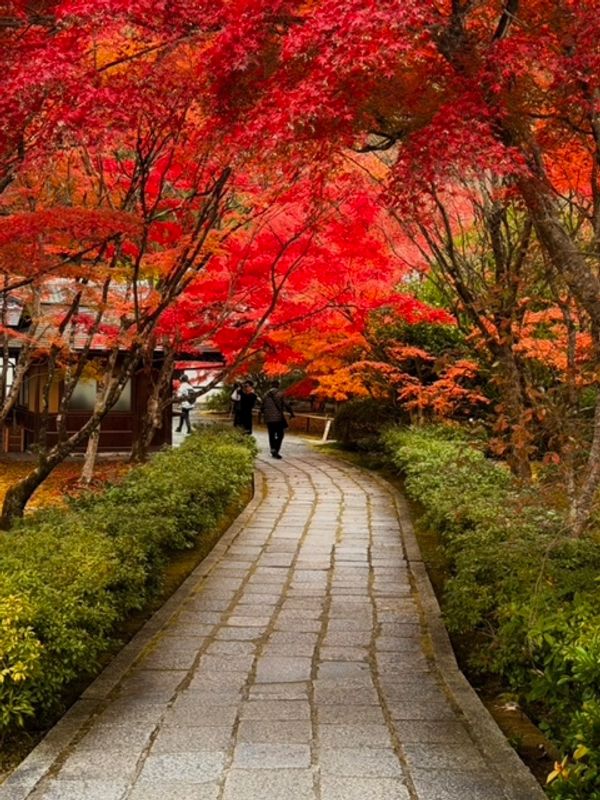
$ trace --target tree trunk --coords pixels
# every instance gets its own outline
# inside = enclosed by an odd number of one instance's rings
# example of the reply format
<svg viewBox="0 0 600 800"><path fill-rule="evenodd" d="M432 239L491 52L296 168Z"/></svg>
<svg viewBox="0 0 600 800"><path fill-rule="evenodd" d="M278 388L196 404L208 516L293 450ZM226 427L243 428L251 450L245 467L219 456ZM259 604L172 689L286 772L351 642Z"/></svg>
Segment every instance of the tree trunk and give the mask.
<svg viewBox="0 0 600 800"><path fill-rule="evenodd" d="M63 462L79 445L88 440L117 400L127 379L130 375L132 370L132 363L128 366L120 368L123 370L118 377L104 378L103 398L100 404L82 427L68 438L61 439L48 450L44 448L39 454L38 466L24 478L12 485L6 494L0 519L0 529L9 529L14 519L22 517L26 504L35 490L59 464ZM42 424L47 425L47 413L42 416Z"/></svg>
<svg viewBox="0 0 600 800"><path fill-rule="evenodd" d="M531 437L528 432L520 373L510 345L504 344L499 347L497 354L498 369L495 381L501 396L501 408L497 409L504 412L510 427L509 446L507 461L514 475L528 483L531 479L530 448Z"/></svg>
<svg viewBox="0 0 600 800"><path fill-rule="evenodd" d="M80 483L89 487L93 479L97 456L99 443L101 422L92 431L87 442L86 451L84 459L84 463L80 477ZM104 382L99 376L96 380L96 395L95 400L94 413L98 414L103 405L105 400L104 393Z"/></svg>
<svg viewBox="0 0 600 800"><path fill-rule="evenodd" d="M560 216L555 199L542 181L522 179L518 183L523 197L531 213L538 237L544 246L555 269L562 277L572 294L589 315L594 330L600 330L600 280L588 264L584 255L561 223ZM588 457L583 481L575 500L571 505L570 518L572 536L577 538L582 534L590 519L595 498L600 487L600 397L596 404L593 439Z"/></svg>
<svg viewBox="0 0 600 800"><path fill-rule="evenodd" d="M86 451L84 459L84 463L80 477L79 482L85 486L89 486L93 480L99 444L100 432L100 426L98 426L91 434L88 440Z"/></svg>
<svg viewBox="0 0 600 800"><path fill-rule="evenodd" d="M571 293L588 313L595 327L600 330L600 280L588 264L580 248L567 231L561 221L561 215L550 188L542 179L522 178L517 183L523 198L531 215L537 234L558 274L562 276Z"/></svg>
<svg viewBox="0 0 600 800"><path fill-rule="evenodd" d="M40 455L37 467L26 476L12 485L6 493L0 517L0 529L6 530L10 528L14 519L22 517L25 507L35 490L50 474L62 462L75 450L77 446L92 435L88 431L96 429L105 413L96 420L96 426L92 425L92 419L79 431L68 439L58 443L45 453Z"/></svg>
<svg viewBox="0 0 600 800"><path fill-rule="evenodd" d="M15 519L23 516L25 507L31 496L62 459L54 461L45 461L16 483L12 484L6 492L0 517L0 530L9 530Z"/></svg>
<svg viewBox="0 0 600 800"><path fill-rule="evenodd" d="M133 442L129 460L134 463L142 463L147 460L149 449L155 434L163 426L163 413L165 409L172 401L172 376L176 349L178 342L169 342L166 338L163 342L163 360L157 376L154 372L152 362L153 346L147 356L147 367L148 379L151 383L151 390L147 402L145 412L141 420L139 434Z"/></svg>
<svg viewBox="0 0 600 800"><path fill-rule="evenodd" d="M147 414L144 420L140 437L143 458L146 460L148 456L148 451L154 437L155 433L161 429L163 424L163 395L164 383L160 381L155 395L149 399ZM170 374L169 376L168 385L170 390Z"/></svg>
<svg viewBox="0 0 600 800"><path fill-rule="evenodd" d="M599 394L595 408L593 438L586 466L584 478L578 493L570 509L570 523L571 533L574 538L579 538L583 533L589 522L592 513L600 482L600 396Z"/></svg>
<svg viewBox="0 0 600 800"><path fill-rule="evenodd" d="M141 421L141 428L138 436L134 439L129 459L130 463L144 463L148 458L148 450L155 432L160 426L155 424L149 413L146 413Z"/></svg>

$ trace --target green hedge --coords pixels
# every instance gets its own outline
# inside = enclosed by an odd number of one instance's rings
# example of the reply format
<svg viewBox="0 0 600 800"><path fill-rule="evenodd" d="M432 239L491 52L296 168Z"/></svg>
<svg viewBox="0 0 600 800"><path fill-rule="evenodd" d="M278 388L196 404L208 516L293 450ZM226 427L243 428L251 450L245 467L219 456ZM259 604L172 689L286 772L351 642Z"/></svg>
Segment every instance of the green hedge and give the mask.
<svg viewBox="0 0 600 800"><path fill-rule="evenodd" d="M452 571L444 589L443 608L449 631L456 633L477 632L473 640L482 643L472 652L472 666L500 676L542 721L541 725L567 756L564 772L549 785L552 796L573 800L600 798L600 539L597 533L576 541L569 536L562 513L545 503L538 492L522 490L505 467L490 460L457 434L440 428L389 431L382 437L390 460L405 478L407 493L423 505L423 523L438 531Z"/></svg>
<svg viewBox="0 0 600 800"><path fill-rule="evenodd" d="M379 437L382 430L391 425L399 423L402 419L403 415L399 407L390 402L371 398L362 398L344 403L337 412L333 423L332 436L345 447L358 450L371 451L379 446Z"/></svg>
<svg viewBox="0 0 600 800"><path fill-rule="evenodd" d="M193 546L197 537L210 535L233 501L240 497L251 481L255 451L253 440L228 430L204 429L189 436L180 448L159 453L148 464L132 470L121 484L110 487L101 494L88 494L72 502L67 509L41 511L25 519L13 530L0 536L0 736L35 714L41 714L55 707L69 682L93 672L99 658L110 645L113 628L133 610L142 608L159 585L169 551Z"/></svg>

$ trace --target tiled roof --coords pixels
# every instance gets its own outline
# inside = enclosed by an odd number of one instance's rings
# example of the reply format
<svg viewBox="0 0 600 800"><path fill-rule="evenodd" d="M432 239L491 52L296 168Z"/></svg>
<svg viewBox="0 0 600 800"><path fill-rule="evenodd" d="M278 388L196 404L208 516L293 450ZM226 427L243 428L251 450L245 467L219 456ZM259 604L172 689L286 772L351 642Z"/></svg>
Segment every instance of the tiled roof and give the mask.
<svg viewBox="0 0 600 800"><path fill-rule="evenodd" d="M75 294L81 287L63 279L45 283L41 288L40 309L42 318L46 318L48 322L36 332L36 340L40 349L48 348L57 333L58 321L67 310ZM118 330L120 319L115 308L109 308L104 313L100 329L93 337L90 349L95 352L105 351L110 347L112 335ZM196 346L192 343L188 343L180 349L178 356L186 361L199 360L213 366L224 363L224 358L220 351L208 343L203 343ZM88 344L88 329L93 323L97 312L93 306L81 306L77 315L80 321L74 336L72 346L74 350L83 350ZM23 305L17 298L8 298L7 326L15 329L20 326L19 333L11 342L11 349L18 350L22 345L22 337L27 334L27 328L22 325ZM114 285L111 289L112 294L118 296L129 291L127 287ZM94 288L89 285L83 289L88 289L93 298ZM163 348L157 345L155 352L162 352Z"/></svg>

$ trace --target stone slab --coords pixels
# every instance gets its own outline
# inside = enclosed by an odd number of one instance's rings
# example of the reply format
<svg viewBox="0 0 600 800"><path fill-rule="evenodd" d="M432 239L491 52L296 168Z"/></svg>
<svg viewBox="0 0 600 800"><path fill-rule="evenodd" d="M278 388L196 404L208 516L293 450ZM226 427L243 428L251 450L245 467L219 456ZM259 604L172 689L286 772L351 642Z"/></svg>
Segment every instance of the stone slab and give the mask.
<svg viewBox="0 0 600 800"><path fill-rule="evenodd" d="M294 657L266 656L258 660L256 671L256 682L263 683L271 682L278 683L305 681L311 678L312 662L310 658Z"/></svg>
<svg viewBox="0 0 600 800"><path fill-rule="evenodd" d="M139 779L141 781L183 782L188 784L213 782L218 780L221 776L225 761L225 754L218 751L205 750L192 753L171 753L149 754L142 768Z"/></svg>
<svg viewBox="0 0 600 800"><path fill-rule="evenodd" d="M428 800L506 800L506 795L498 779L488 771L487 773L459 772L420 770L412 770L411 775L418 797Z"/></svg>
<svg viewBox="0 0 600 800"><path fill-rule="evenodd" d="M181 753L194 753L200 751L207 750L222 752L226 751L231 747L233 740L233 726L176 726L162 726L152 745L152 754Z"/></svg>
<svg viewBox="0 0 600 800"><path fill-rule="evenodd" d="M275 743L298 744L308 744L312 738L312 727L309 720L286 721L256 720L248 720L240 722L237 733L237 742L242 743Z"/></svg>
<svg viewBox="0 0 600 800"><path fill-rule="evenodd" d="M142 747L138 746L134 749L123 749L119 751L99 749L91 750L79 750L69 755L61 768L58 776L60 780L76 780L85 775L86 779L109 780L124 780L132 778L143 752Z"/></svg>
<svg viewBox="0 0 600 800"><path fill-rule="evenodd" d="M398 757L392 749L362 748L334 748L323 750L320 755L320 768L323 775L333 774L348 778L355 777L359 778L372 777L380 778L384 777L397 778L403 778L402 771Z"/></svg>
<svg viewBox="0 0 600 800"><path fill-rule="evenodd" d="M318 736L319 746L323 749L331 748L336 749L345 747L358 748L372 747L385 748L390 748L392 745L390 733L386 725L362 722L354 725L322 724L318 725Z"/></svg>
<svg viewBox="0 0 600 800"><path fill-rule="evenodd" d="M293 800L317 800L314 784L314 778L311 770L302 770L298 769L273 772L266 771L233 769L229 773L225 782L223 800Z"/></svg>
<svg viewBox="0 0 600 800"><path fill-rule="evenodd" d="M410 800L409 792L402 780L394 778L344 778L327 775L321 779L321 797L325 800Z"/></svg>
<svg viewBox="0 0 600 800"><path fill-rule="evenodd" d="M134 788L127 796L127 800L218 800L220 788L219 783L215 782L201 784L195 783L186 783L179 781L149 781L143 780L137 782Z"/></svg>
<svg viewBox="0 0 600 800"><path fill-rule="evenodd" d="M311 752L309 744L289 743L247 743L240 743L235 747L232 767L249 770L309 769L311 761Z"/></svg>
<svg viewBox="0 0 600 800"><path fill-rule="evenodd" d="M93 751L116 752L136 750L142 751L148 743L153 730L152 726L129 726L109 724L104 725L99 724L94 726L77 744L78 751Z"/></svg>
<svg viewBox="0 0 600 800"><path fill-rule="evenodd" d="M32 795L32 800L121 800L128 784L122 781L98 780L65 780L55 779L49 781L43 789Z"/></svg>
<svg viewBox="0 0 600 800"><path fill-rule="evenodd" d="M241 706L240 717L243 720L264 720L281 721L310 719L310 707L308 702L302 701L274 700L252 700L245 703Z"/></svg>

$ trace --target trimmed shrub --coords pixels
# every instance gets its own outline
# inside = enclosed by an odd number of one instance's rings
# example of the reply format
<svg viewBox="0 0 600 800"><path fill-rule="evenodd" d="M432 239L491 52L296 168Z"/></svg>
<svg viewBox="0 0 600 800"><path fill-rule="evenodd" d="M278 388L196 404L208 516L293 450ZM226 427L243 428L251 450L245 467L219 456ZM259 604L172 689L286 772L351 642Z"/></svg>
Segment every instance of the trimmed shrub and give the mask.
<svg viewBox="0 0 600 800"><path fill-rule="evenodd" d="M423 522L438 531L452 571L444 589L443 608L449 631L457 633L478 632L474 640L483 643L471 652L471 666L499 675L535 713L542 727L566 754L564 765L554 774L549 793L564 800L600 797L600 600L600 542L597 535L577 540L570 538L562 514L544 502L538 493L521 489L506 468L490 460L458 434L440 429L390 430L382 437L390 461L405 477L407 493L423 505Z"/></svg>
<svg viewBox="0 0 600 800"><path fill-rule="evenodd" d="M379 438L384 428L402 421L400 408L391 403L370 398L348 401L342 405L335 417L332 429L332 436L347 448L370 450L379 448Z"/></svg>
<svg viewBox="0 0 600 800"><path fill-rule="evenodd" d="M15 723L23 725L26 716L33 714L33 706L29 692L21 692L24 682L33 680L39 675L40 667L41 644L32 628L25 622L32 612L19 596L11 595L0 599L0 733Z"/></svg>
<svg viewBox="0 0 600 800"><path fill-rule="evenodd" d="M232 402L231 399L231 395L233 390L233 386L225 386L216 391L214 391L206 397L202 399L203 406L208 410L221 413L226 413L230 411Z"/></svg>
<svg viewBox="0 0 600 800"><path fill-rule="evenodd" d="M191 434L179 449L161 452L149 463L131 471L123 482L98 495L90 493L72 501L67 509L44 510L24 519L16 528L0 538L0 735L23 723L26 716L43 713L56 706L69 682L93 672L101 655L108 649L113 628L132 610L142 608L159 585L169 551L191 547L198 537L209 535L232 502L240 496L251 480L255 452L253 440L231 431L211 428Z"/></svg>

